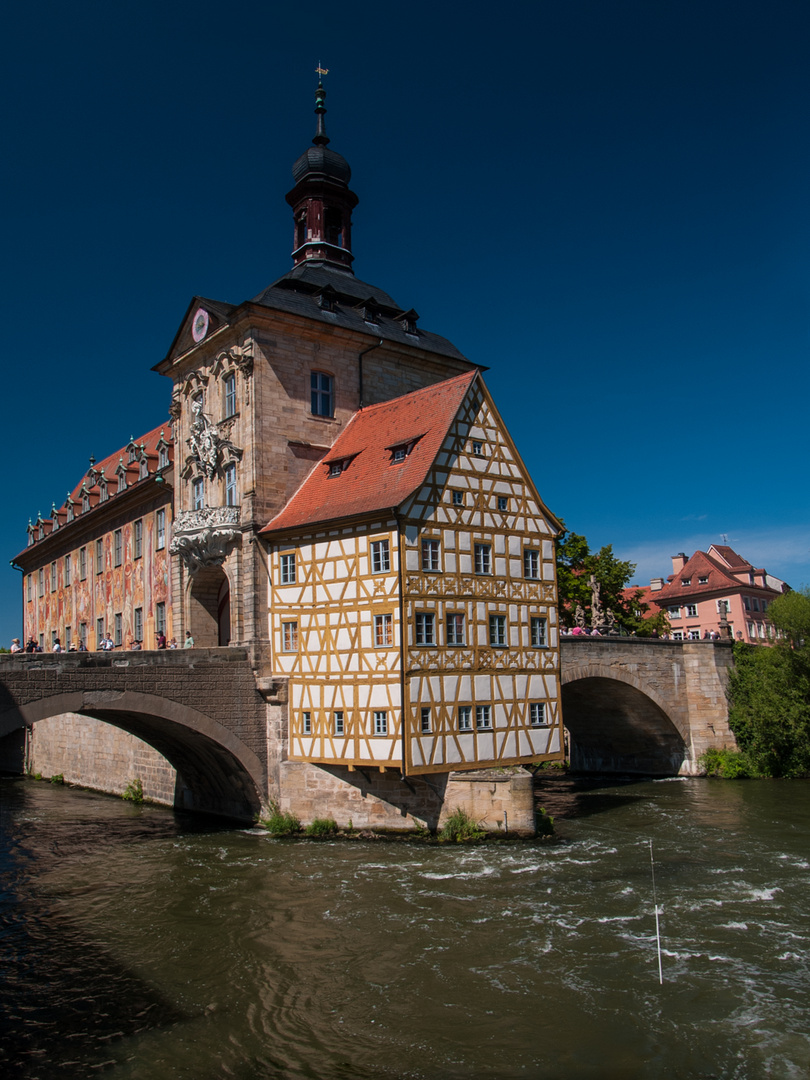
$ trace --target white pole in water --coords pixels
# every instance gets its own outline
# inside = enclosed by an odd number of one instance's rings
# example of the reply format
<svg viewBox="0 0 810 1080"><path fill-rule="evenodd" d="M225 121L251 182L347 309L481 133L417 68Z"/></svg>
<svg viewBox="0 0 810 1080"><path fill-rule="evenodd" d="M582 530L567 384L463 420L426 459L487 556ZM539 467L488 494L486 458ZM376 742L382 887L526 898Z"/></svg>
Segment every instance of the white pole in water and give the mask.
<svg viewBox="0 0 810 1080"><path fill-rule="evenodd" d="M652 881L655 910L656 932L658 962L659 976L659 984L663 984L661 951L659 917L659 910L657 902L653 852L653 842L651 838L649 841L650 851Z"/></svg>

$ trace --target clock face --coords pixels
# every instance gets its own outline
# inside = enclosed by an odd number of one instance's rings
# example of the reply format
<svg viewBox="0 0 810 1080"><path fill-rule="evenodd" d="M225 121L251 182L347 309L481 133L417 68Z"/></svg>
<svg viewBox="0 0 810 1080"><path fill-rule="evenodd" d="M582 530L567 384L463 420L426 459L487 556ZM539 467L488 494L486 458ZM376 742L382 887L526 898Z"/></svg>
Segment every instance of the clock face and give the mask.
<svg viewBox="0 0 810 1080"><path fill-rule="evenodd" d="M195 343L200 341L206 336L209 326L209 314L204 308L198 308L194 315L192 322L192 336Z"/></svg>

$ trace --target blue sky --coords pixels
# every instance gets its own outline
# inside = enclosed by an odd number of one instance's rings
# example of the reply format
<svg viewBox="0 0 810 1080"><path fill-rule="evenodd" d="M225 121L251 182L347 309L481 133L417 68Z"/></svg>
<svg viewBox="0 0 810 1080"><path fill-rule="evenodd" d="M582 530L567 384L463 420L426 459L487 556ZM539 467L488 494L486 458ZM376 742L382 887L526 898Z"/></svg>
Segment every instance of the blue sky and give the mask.
<svg viewBox="0 0 810 1080"><path fill-rule="evenodd" d="M327 66L330 145L348 158L360 203L354 215L355 271L420 313L422 326L449 337L471 360L489 366L487 381L547 505L572 529L638 563L637 582L670 572L669 555L727 540L742 554L796 586L810 581L806 411L810 333L810 7L804 2L563 0L500 4L319 2L298 6L254 2L78 3L17 7L7 18L1 81L8 110L2 171L6 470L0 540L9 560L24 546L26 521L63 500L88 465L166 419L170 384L149 369L164 356L193 294L239 303L257 293L291 266L290 166L313 135L314 66ZM19 573L0 570L0 642L21 631Z"/></svg>

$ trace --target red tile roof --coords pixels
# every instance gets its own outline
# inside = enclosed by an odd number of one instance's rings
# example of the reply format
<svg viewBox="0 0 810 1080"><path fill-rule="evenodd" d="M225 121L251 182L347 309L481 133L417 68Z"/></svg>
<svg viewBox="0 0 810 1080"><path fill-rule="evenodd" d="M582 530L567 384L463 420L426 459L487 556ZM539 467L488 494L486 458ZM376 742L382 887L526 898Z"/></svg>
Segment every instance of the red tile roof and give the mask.
<svg viewBox="0 0 810 1080"><path fill-rule="evenodd" d="M661 607L675 599L717 592L722 592L756 589L774 592L769 586L753 585L743 582L733 574L729 566L733 566L735 571L750 569L752 566L728 547L713 547L729 565L725 566L706 552L696 551L679 572L670 577L664 588L656 593L656 601ZM690 579L689 586L682 584L682 579ZM707 577L706 583L699 583L699 577Z"/></svg>
<svg viewBox="0 0 810 1080"><path fill-rule="evenodd" d="M168 445L169 461L173 460L173 449L171 427L170 423L164 423L136 439L132 439L125 446L92 465L95 477L92 483L87 471L56 512L59 528L67 522L68 499L72 499L76 519L82 515L82 489L86 483L90 500L90 511L100 503L100 487L98 481L102 475L107 479L109 500L113 500L118 491L118 475L116 471L121 463L125 466L128 487L139 480L139 461L129 462L128 446L135 444L139 452L142 446L147 456L150 475L157 471L158 452L157 448L162 438ZM50 517L37 519L37 525L41 520L45 538L53 531L54 515L52 511Z"/></svg>
<svg viewBox="0 0 810 1080"><path fill-rule="evenodd" d="M622 589L622 595L625 601L631 601L647 605L649 610L642 615L644 619L650 618L657 614L662 610L656 599L660 596L660 591L653 591L651 586L632 586Z"/></svg>
<svg viewBox="0 0 810 1080"><path fill-rule="evenodd" d="M450 426L478 373L474 370L386 402L367 407L355 413L324 459L316 465L283 509L261 532L266 533L371 513L397 507L422 484L437 455ZM392 447L408 446L410 451L401 463L392 463ZM339 462L347 463L340 475L330 476L331 466Z"/></svg>
<svg viewBox="0 0 810 1080"><path fill-rule="evenodd" d="M733 549L726 545L712 545L709 554L710 556L712 551L717 552L729 567L735 569L746 569L751 567L751 564L736 553Z"/></svg>

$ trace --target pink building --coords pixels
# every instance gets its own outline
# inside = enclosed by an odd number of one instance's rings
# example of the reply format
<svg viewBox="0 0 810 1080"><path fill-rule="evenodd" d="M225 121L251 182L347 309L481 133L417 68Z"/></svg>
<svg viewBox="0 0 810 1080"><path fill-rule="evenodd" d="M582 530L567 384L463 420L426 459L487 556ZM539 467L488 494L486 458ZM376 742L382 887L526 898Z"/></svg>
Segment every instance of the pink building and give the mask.
<svg viewBox="0 0 810 1080"><path fill-rule="evenodd" d="M776 597L789 590L789 586L760 568L756 568L727 545L712 545L708 552L696 551L689 559L684 552L672 556L673 572L665 582L663 578L652 579L649 592L644 598L667 612L674 639L701 639L719 631L724 607L732 638L752 643L767 643L771 636L771 625L767 613L770 604Z"/></svg>

